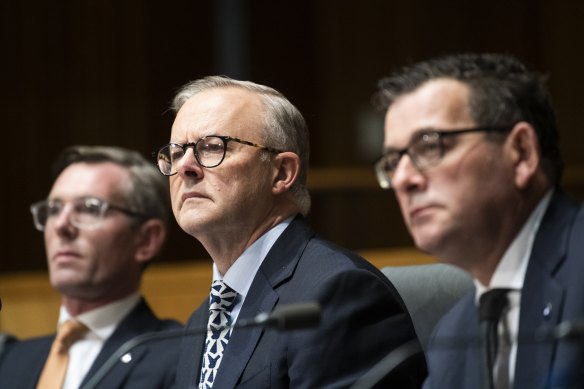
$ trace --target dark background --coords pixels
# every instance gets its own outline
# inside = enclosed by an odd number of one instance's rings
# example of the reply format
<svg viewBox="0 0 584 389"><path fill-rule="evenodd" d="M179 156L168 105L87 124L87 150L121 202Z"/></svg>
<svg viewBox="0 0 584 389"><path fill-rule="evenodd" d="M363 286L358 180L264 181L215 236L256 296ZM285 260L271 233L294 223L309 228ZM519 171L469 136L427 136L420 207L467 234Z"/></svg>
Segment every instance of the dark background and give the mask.
<svg viewBox="0 0 584 389"><path fill-rule="evenodd" d="M381 149L382 116L374 111L369 103L377 80L399 66L440 54L464 51L493 51L511 53L549 76L549 85L559 116L564 156L568 167L565 182L567 189L577 197L584 198L582 169L584 165L582 117L584 2L563 0L436 1L432 0L293 1L243 0L185 1L91 0L83 1L7 0L0 2L1 76L2 176L0 192L0 272L45 268L45 259L41 234L34 229L28 205L45 197L50 189L50 166L61 148L73 144L117 145L137 149L147 157L158 146L168 141L173 115L166 110L175 90L186 82L209 74L224 74L269 85L283 92L304 114L311 129L311 175L308 183L314 196L310 222L324 236L353 250L411 245L392 195L379 190L369 167ZM162 262L207 257L201 246L174 225L170 240L161 257Z"/></svg>

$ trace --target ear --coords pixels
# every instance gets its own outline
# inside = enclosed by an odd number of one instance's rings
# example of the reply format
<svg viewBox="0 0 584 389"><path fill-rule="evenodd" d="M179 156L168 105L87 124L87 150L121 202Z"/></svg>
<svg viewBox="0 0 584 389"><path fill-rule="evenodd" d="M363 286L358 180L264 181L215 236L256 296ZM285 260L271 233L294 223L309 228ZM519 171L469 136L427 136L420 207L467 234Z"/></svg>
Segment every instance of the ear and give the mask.
<svg viewBox="0 0 584 389"><path fill-rule="evenodd" d="M138 231L135 258L137 262L144 263L150 261L161 249L166 237L166 228L162 220L158 219L150 219L139 226Z"/></svg>
<svg viewBox="0 0 584 389"><path fill-rule="evenodd" d="M528 122L519 122L513 128L507 139L507 143L511 150L511 155L514 166L515 180L516 186L521 189L525 189L529 184L539 168L540 158L539 143L535 129Z"/></svg>
<svg viewBox="0 0 584 389"><path fill-rule="evenodd" d="M274 177L272 187L272 194L280 194L289 191L292 186L297 179L299 174L301 165L300 158L296 153L290 152L283 152L275 155L275 166Z"/></svg>

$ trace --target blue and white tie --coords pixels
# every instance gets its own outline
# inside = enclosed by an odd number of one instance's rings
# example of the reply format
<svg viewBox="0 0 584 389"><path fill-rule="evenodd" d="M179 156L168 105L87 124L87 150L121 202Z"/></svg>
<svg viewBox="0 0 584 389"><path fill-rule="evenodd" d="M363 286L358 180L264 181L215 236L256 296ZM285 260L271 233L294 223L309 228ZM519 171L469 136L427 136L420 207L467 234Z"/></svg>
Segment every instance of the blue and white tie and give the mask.
<svg viewBox="0 0 584 389"><path fill-rule="evenodd" d="M238 294L221 280L215 280L211 286L209 316L205 346L205 351L203 357L199 389L208 389L212 388L214 380L222 359L223 354L228 342L232 323L231 312Z"/></svg>

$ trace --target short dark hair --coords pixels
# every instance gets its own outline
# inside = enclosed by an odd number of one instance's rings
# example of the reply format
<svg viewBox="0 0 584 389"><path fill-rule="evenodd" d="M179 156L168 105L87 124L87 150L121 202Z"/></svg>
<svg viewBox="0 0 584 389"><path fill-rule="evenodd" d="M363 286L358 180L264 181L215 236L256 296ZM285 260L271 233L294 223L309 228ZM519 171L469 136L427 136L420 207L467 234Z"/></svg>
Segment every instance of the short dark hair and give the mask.
<svg viewBox="0 0 584 389"><path fill-rule="evenodd" d="M386 110L401 96L412 92L427 82L435 79L444 78L460 81L469 87L470 92L469 105L472 117L477 126L501 126L512 125L520 121L529 122L534 128L538 138L542 161L542 169L551 181L557 185L560 181L563 169L563 163L559 147L559 133L557 127L555 111L545 84L546 78L536 72L529 70L524 63L510 55L489 53L467 53L443 56L406 66L390 76L379 81L375 101L379 108Z"/></svg>
<svg viewBox="0 0 584 389"><path fill-rule="evenodd" d="M136 212L144 215L146 219L160 219L168 226L170 216L170 199L168 181L160 173L153 163L144 158L139 152L119 147L107 146L82 146L78 145L69 147L63 150L53 165L53 179L55 179L69 166L76 163L86 163L90 164L111 163L118 165L128 170L130 178L128 183L119 183L127 206Z"/></svg>

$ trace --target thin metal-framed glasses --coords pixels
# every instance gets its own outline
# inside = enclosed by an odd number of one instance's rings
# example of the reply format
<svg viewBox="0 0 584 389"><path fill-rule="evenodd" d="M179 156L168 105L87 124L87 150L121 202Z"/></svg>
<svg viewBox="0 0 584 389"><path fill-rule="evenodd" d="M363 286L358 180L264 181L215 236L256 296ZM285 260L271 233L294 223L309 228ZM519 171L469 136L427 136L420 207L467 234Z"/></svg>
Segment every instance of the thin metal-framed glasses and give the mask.
<svg viewBox="0 0 584 389"><path fill-rule="evenodd" d="M391 149L385 152L374 164L374 171L379 184L384 189L392 189L392 179L400 161L404 155L408 155L414 165L418 170L422 171L439 163L445 155L445 148L443 140L446 138L468 133L481 132L508 132L513 126L496 127L490 126L481 127L451 130L435 130L421 131L413 137L408 146L402 149Z"/></svg>
<svg viewBox="0 0 584 389"><path fill-rule="evenodd" d="M45 200L35 203L30 206L34 224L37 230L42 231L46 228L47 223L52 219L59 216L68 205L70 205L68 217L69 222L74 226L81 229L95 229L101 224L108 210L114 210L135 218L145 220L145 215L126 208L114 205L104 200L94 197L81 197L68 202L57 200Z"/></svg>
<svg viewBox="0 0 584 389"><path fill-rule="evenodd" d="M195 158L199 165L206 168L211 168L219 166L224 161L228 143L231 141L261 149L270 152L278 154L284 152L279 150L259 144L228 136L211 135L202 138L195 142L181 144L179 143L170 143L163 146L155 154L158 167L162 174L169 176L173 175L177 173L177 164L184 156L190 146L193 150Z"/></svg>

